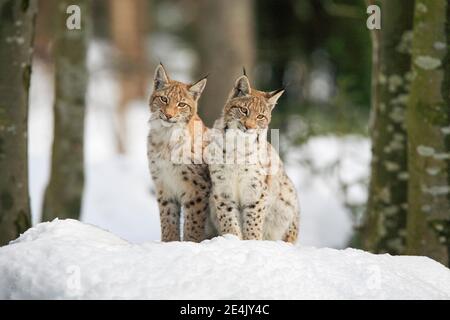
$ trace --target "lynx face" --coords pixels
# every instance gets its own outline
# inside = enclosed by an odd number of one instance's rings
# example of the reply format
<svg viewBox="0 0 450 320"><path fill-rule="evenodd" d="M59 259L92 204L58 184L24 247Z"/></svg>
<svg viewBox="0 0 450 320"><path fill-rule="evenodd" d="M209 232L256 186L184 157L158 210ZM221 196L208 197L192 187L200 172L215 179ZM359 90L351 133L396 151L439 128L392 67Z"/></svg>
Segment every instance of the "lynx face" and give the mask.
<svg viewBox="0 0 450 320"><path fill-rule="evenodd" d="M255 130L257 131L267 129L271 119L271 113L281 95L285 92L283 89L270 92L263 92L251 88L247 76L243 75L237 80L233 89L231 92L224 109L224 120L225 128L230 129L238 129L244 132Z"/></svg>
<svg viewBox="0 0 450 320"><path fill-rule="evenodd" d="M150 99L150 109L152 113L152 120L160 119L168 123L188 122L197 112L197 103L206 85L206 78L203 79L191 85L172 80L170 80L163 66L160 64L155 71L154 82L154 89Z"/></svg>

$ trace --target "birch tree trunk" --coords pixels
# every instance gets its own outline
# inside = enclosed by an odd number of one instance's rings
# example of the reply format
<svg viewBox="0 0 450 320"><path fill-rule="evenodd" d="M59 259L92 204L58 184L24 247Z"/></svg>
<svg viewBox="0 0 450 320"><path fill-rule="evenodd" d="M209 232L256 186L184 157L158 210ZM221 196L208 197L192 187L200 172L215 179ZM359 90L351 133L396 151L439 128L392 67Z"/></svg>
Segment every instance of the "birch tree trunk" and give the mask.
<svg viewBox="0 0 450 320"><path fill-rule="evenodd" d="M42 221L50 221L57 217L78 219L80 215L84 182L84 155L83 151L84 145L84 122L86 103L85 98L88 81L88 74L86 63L89 27L89 0L63 0L58 1L55 32L55 85L54 120L54 138L52 152L51 177L45 193ZM66 12L68 5L78 5L81 10L81 29L69 30L66 26L66 20L69 16Z"/></svg>
<svg viewBox="0 0 450 320"><path fill-rule="evenodd" d="M27 136L28 106L34 27L34 23L37 5L37 1L0 0L0 133L0 246L6 244L17 237L31 226L31 219L28 188L28 169Z"/></svg>
<svg viewBox="0 0 450 320"><path fill-rule="evenodd" d="M405 244L407 205L407 185L408 181L407 164L407 141L405 123L405 113L410 83L411 56L410 58L414 1L392 0L369 1L369 4L378 4L381 8L381 30L372 30L373 48L372 108L370 129L372 141L372 152L371 175L367 213L362 238L365 249L374 252L383 253L400 254L404 252Z"/></svg>
<svg viewBox="0 0 450 320"><path fill-rule="evenodd" d="M223 108L224 103L235 81L241 74L244 65L251 75L255 54L253 4L252 0L202 0L193 2L200 6L197 11L199 15L197 27L200 58L199 64L200 70L198 77L209 74L209 79L207 87L201 98L199 112L206 124L211 125L219 116Z"/></svg>
<svg viewBox="0 0 450 320"><path fill-rule="evenodd" d="M414 41L412 54L414 79L412 83L407 119L409 143L409 206L407 235L408 253L416 255L426 255L449 266L450 224L450 94L450 62L449 58L450 38L450 5L448 0L416 0L414 23Z"/></svg>

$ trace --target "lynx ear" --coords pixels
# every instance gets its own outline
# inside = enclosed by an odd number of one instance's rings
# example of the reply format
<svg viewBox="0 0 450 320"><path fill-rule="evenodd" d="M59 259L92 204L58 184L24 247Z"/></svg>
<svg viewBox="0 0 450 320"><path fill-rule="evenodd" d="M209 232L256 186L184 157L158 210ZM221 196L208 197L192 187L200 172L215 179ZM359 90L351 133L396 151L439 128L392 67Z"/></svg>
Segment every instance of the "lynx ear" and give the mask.
<svg viewBox="0 0 450 320"><path fill-rule="evenodd" d="M234 98L249 95L251 90L249 80L247 76L243 75L236 80L234 88L232 93L231 98Z"/></svg>
<svg viewBox="0 0 450 320"><path fill-rule="evenodd" d="M199 98L203 91L206 86L207 81L207 77L205 77L195 83L189 87L189 92L193 95L195 100L196 100Z"/></svg>
<svg viewBox="0 0 450 320"><path fill-rule="evenodd" d="M160 63L156 69L154 77L154 90L159 90L163 88L169 83L169 79L165 70L165 69L161 63Z"/></svg>
<svg viewBox="0 0 450 320"><path fill-rule="evenodd" d="M285 91L285 89L283 88L268 93L268 101L272 106L272 108L274 108L278 100L282 95Z"/></svg>

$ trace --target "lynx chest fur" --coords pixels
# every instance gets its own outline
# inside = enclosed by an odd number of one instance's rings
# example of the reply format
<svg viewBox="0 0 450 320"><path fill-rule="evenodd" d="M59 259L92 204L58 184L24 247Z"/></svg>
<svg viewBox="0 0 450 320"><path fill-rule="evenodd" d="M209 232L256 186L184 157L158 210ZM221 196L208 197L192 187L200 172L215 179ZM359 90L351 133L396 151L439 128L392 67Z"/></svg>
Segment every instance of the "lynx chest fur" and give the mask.
<svg viewBox="0 0 450 320"><path fill-rule="evenodd" d="M150 171L153 179L159 183L163 192L170 198L178 201L186 190L181 186L191 187L190 183L186 184L186 181L192 181L193 186L192 174L196 173L201 174L206 173L207 168L201 165L197 165L192 163L184 163L182 158L178 154L178 153L191 148L191 141L185 136L189 133L183 125L176 124L169 126L159 121L153 121L148 140L148 155L150 163Z"/></svg>

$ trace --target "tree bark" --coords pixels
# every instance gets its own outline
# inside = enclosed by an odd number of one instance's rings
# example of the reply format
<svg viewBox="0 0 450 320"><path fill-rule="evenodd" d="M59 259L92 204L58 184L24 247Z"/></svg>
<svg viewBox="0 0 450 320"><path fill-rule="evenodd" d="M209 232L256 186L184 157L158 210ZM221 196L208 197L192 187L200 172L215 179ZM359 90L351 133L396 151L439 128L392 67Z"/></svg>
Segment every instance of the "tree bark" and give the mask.
<svg viewBox="0 0 450 320"><path fill-rule="evenodd" d="M409 187L408 191L409 207L407 233L408 253L416 255L426 255L449 266L450 224L450 90L450 65L449 61L450 33L449 29L450 17L450 3L446 0L417 0L414 19L414 34L412 58L414 79L412 83L407 118L409 145L408 151L409 165Z"/></svg>
<svg viewBox="0 0 450 320"><path fill-rule="evenodd" d="M80 215L84 182L84 122L86 103L85 98L88 81L88 73L86 63L86 59L88 40L90 11L88 6L89 0L63 0L58 2L56 17L55 38L55 91L54 114L54 138L52 152L51 176L45 195L42 221L50 221L57 217L78 219ZM81 30L69 30L66 26L66 20L69 16L66 12L68 5L78 5L81 9Z"/></svg>
<svg viewBox="0 0 450 320"><path fill-rule="evenodd" d="M201 98L199 112L206 124L210 126L220 115L227 97L233 86L234 82L242 73L243 66L245 66L250 75L254 64L254 33L253 0L201 0L195 2L199 5L198 12L199 16L197 20L198 44L200 55L200 67L198 77L209 74L209 79L207 87Z"/></svg>
<svg viewBox="0 0 450 320"><path fill-rule="evenodd" d="M405 249L408 174L407 169L407 140L405 122L405 114L410 82L411 58L410 54L414 5L414 1L392 0L369 1L369 4L378 4L381 8L381 30L372 30L373 54L372 103L370 130L372 141L372 158L368 205L362 236L363 247L370 251L380 253L402 254Z"/></svg>
<svg viewBox="0 0 450 320"><path fill-rule="evenodd" d="M31 226L31 218L28 188L28 169L27 136L28 106L34 27L34 23L37 5L37 1L0 0L0 134L0 246L6 244L17 237Z"/></svg>
<svg viewBox="0 0 450 320"><path fill-rule="evenodd" d="M118 53L117 60L117 69L121 91L117 113L117 128L116 132L118 152L122 154L126 152L126 141L127 137L126 116L129 104L132 100L143 98L147 93L147 88L148 62L145 47L146 42L145 31L147 31L148 21L148 0L111 0L110 5L111 27L113 40Z"/></svg>
<svg viewBox="0 0 450 320"><path fill-rule="evenodd" d="M38 58L40 61L45 62L46 67L49 67L53 63L52 47L54 20L55 9L57 6L58 0L42 0L38 2L38 14L36 18L35 34L34 45L34 58Z"/></svg>

